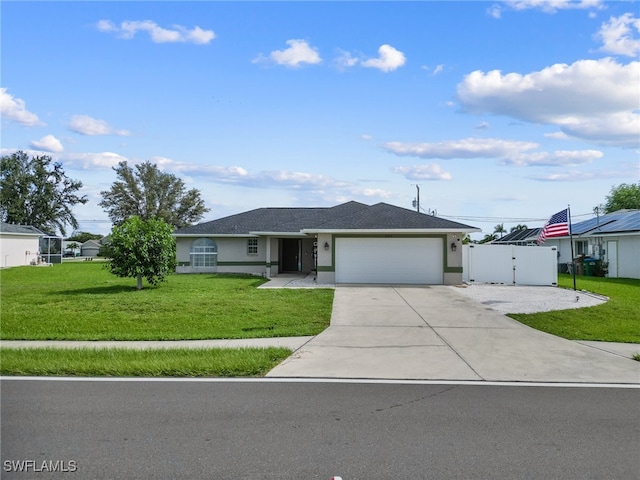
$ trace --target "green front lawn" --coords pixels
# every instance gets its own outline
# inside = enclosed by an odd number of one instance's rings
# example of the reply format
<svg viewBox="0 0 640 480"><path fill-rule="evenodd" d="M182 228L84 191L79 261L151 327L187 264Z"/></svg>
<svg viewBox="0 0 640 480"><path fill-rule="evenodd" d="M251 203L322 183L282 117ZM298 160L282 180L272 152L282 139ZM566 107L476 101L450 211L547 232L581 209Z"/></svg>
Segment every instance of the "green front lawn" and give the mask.
<svg viewBox="0 0 640 480"><path fill-rule="evenodd" d="M623 279L577 276L577 289L596 293L609 297L609 301L599 306L567 310L536 313L532 314L510 314L509 316L525 324L537 329L572 340L589 340L634 343L640 343L640 280L634 279ZM571 276L563 273L559 278L559 286L573 289L573 281Z"/></svg>
<svg viewBox="0 0 640 480"><path fill-rule="evenodd" d="M18 339L33 340L163 340L245 338L316 335L329 326L332 307L333 289L257 289L265 280L249 276L210 275L172 275L157 287L147 286L141 291L136 290L135 279L122 279L111 274L99 262L70 262L48 267L17 267L0 271L0 291L1 312L0 337L4 340Z"/></svg>
<svg viewBox="0 0 640 480"><path fill-rule="evenodd" d="M110 349L62 349L50 348L28 349L14 349L6 348L1 350L0 375L48 376L107 376L130 377L134 376L155 377L221 377L262 376L291 354L290 350L283 348L209 349L168 349L146 350Z"/></svg>

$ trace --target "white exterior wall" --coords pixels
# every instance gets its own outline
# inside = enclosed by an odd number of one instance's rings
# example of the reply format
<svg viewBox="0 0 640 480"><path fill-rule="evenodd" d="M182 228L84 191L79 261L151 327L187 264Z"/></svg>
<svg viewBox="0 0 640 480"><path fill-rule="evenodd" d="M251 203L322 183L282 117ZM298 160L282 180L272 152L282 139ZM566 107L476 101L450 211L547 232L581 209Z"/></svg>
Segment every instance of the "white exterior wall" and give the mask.
<svg viewBox="0 0 640 480"><path fill-rule="evenodd" d="M39 236L33 236L4 233L0 236L0 259L2 268L7 267L30 265L33 260L37 262L39 249Z"/></svg>
<svg viewBox="0 0 640 480"><path fill-rule="evenodd" d="M317 248L318 258L317 263L318 267L317 276L317 282L321 284L331 284L335 283L335 271L322 270L325 268L333 268L333 260L332 253L334 248L332 235L327 233L319 233L317 237ZM329 249L326 251L324 247L325 243L329 243Z"/></svg>
<svg viewBox="0 0 640 480"><path fill-rule="evenodd" d="M266 258L267 237L258 237L258 255L251 255L247 254L247 237L203 237L182 237L176 239L176 254L178 265L176 272L181 273L243 273L255 275L267 275ZM217 266L210 268L193 268L190 264L191 260L190 256L191 244L199 238L208 238L214 241L217 247ZM271 258L277 257L277 238L275 249L271 242ZM275 271L277 275L277 265Z"/></svg>
<svg viewBox="0 0 640 480"><path fill-rule="evenodd" d="M606 261L612 262L607 251L609 242L615 241L617 246L617 276L614 269L610 268L611 277L624 278L640 278L640 235L630 235L608 236L604 235L602 236L573 236L574 243L579 241L588 243L588 247L587 254L595 258L600 258L601 251L603 252L602 259ZM557 246L560 254L558 261L559 264L564 264L571 263L571 247L569 238L564 238L560 239L550 239L545 242L543 246ZM577 256L577 251L574 247L574 255Z"/></svg>
<svg viewBox="0 0 640 480"><path fill-rule="evenodd" d="M618 261L617 266L617 278L633 278L640 279L640 235L632 235L634 236L604 237L606 249L606 241L617 241L617 257Z"/></svg>

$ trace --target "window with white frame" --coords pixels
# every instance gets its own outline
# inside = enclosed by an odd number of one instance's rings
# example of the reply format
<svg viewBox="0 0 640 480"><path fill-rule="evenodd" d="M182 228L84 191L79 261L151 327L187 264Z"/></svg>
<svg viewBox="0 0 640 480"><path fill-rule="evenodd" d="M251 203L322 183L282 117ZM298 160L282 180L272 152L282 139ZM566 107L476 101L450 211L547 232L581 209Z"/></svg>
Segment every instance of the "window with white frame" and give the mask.
<svg viewBox="0 0 640 480"><path fill-rule="evenodd" d="M576 251L577 252L575 252L577 256L584 255L588 255L588 242L586 241L576 241L575 243Z"/></svg>
<svg viewBox="0 0 640 480"><path fill-rule="evenodd" d="M248 238L247 241L247 254L250 255L258 255L258 238Z"/></svg>
<svg viewBox="0 0 640 480"><path fill-rule="evenodd" d="M191 266L195 268L200 268L215 267L217 263L217 248L216 244L213 240L206 238L201 238L194 241L191 246L190 254Z"/></svg>

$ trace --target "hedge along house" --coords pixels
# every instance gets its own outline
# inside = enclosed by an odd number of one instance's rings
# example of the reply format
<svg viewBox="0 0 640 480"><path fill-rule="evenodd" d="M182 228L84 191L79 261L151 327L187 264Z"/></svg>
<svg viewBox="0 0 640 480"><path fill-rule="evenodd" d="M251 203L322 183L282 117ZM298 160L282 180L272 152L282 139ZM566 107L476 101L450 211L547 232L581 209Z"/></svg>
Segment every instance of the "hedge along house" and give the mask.
<svg viewBox="0 0 640 480"><path fill-rule="evenodd" d="M317 283L414 284L458 284L462 282L462 238L465 233L480 231L477 228L383 203L371 206L352 201L332 207L318 208L262 208L176 230L178 273L246 273L271 277L286 273L306 273L317 272Z"/></svg>

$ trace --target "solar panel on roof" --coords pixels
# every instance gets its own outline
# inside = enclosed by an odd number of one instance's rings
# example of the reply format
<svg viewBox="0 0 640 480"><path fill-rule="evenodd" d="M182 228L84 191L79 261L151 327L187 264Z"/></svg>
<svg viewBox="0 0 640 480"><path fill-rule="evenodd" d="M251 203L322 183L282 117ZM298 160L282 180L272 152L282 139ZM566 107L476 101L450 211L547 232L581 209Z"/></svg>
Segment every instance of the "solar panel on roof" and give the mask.
<svg viewBox="0 0 640 480"><path fill-rule="evenodd" d="M619 232L640 231L640 212L634 212L623 217L616 221L610 223L600 229L601 232Z"/></svg>
<svg viewBox="0 0 640 480"><path fill-rule="evenodd" d="M572 234L579 235L587 233L594 234L600 233L623 232L636 231L640 230L640 211L620 211L583 221L572 225Z"/></svg>

